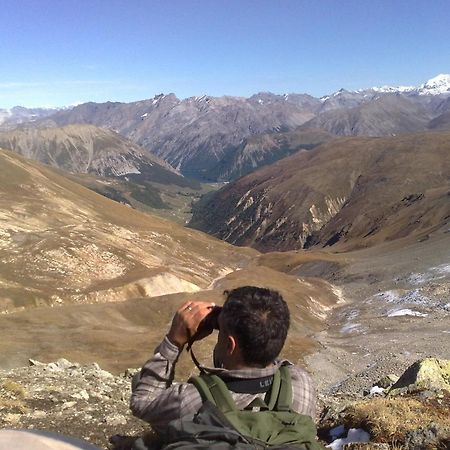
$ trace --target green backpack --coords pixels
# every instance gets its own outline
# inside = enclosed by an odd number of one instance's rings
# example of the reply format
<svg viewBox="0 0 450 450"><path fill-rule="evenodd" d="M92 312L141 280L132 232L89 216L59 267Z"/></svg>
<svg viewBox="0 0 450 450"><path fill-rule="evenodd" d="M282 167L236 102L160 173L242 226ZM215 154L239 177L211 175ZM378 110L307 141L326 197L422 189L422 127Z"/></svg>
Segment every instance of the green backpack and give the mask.
<svg viewBox="0 0 450 450"><path fill-rule="evenodd" d="M291 411L292 397L292 387L290 373L287 366L282 366L274 375L271 389L266 395L265 400L257 398L244 410L238 409L224 381L216 375L203 374L188 380L195 385L201 395L204 402L202 407L192 420L179 419L170 423L167 430L166 450L177 449L181 450L210 448L218 450L235 449L288 449L323 450L324 448L316 439L316 428L311 417ZM260 408L259 412L251 409L255 406Z"/></svg>

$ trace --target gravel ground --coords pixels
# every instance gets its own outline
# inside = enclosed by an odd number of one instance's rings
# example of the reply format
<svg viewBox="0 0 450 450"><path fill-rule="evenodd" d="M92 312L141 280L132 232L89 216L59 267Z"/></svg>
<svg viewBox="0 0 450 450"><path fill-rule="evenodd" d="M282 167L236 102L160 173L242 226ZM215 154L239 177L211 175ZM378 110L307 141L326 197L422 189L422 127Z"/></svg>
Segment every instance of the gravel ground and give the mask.
<svg viewBox="0 0 450 450"><path fill-rule="evenodd" d="M447 233L441 233L426 243L417 243L409 247L369 249L357 253L349 265L338 269L334 268L322 276L339 286L342 290L345 303L334 309L328 317L328 328L315 336L321 347L319 351L306 357L305 361L315 380L320 393L358 396L385 375L392 374L400 375L410 365L417 360L430 356L450 360L450 238Z"/></svg>

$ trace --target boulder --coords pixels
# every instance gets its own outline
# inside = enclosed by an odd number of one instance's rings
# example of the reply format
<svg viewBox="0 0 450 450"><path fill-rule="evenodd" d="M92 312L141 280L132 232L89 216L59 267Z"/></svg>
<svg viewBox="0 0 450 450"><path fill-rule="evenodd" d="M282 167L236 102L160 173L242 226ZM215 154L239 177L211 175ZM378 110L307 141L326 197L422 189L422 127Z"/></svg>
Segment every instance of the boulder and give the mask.
<svg viewBox="0 0 450 450"><path fill-rule="evenodd" d="M441 391L445 390L450 392L450 360L446 360L433 358L428 358L417 361L406 370L395 384L391 388L387 394L394 395L406 393L411 393L423 391Z"/></svg>

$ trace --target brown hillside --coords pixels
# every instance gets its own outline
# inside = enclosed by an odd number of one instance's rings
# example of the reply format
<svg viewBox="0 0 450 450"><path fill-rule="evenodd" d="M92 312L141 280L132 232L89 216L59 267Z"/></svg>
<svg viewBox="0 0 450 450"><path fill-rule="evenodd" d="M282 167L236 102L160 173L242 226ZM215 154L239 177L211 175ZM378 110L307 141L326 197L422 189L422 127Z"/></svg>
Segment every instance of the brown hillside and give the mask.
<svg viewBox="0 0 450 450"><path fill-rule="evenodd" d="M187 229L168 221L142 213L107 199L73 182L51 169L7 151L0 152L0 368L8 368L23 365L31 358L47 361L62 357L84 362L97 361L105 367L119 371L131 366L140 366L166 331L173 313L180 303L193 296L199 299L221 302L223 289L252 283L281 290L293 313L293 331L285 353L293 360L298 360L313 342L305 337L322 326L326 311L338 300L330 284L316 279L304 280L270 267L251 267L251 263L259 254L254 250L234 247L197 231ZM198 357L207 358L212 343L198 345ZM181 367L184 374L192 367L188 359Z"/></svg>
<svg viewBox="0 0 450 450"><path fill-rule="evenodd" d="M190 225L229 242L240 245L250 245L262 251L284 250L340 244L348 248L373 245L378 242L409 236L421 238L448 222L450 215L450 133L433 133L429 132L388 138L344 138L327 143L310 152L300 152L238 180L198 204Z"/></svg>

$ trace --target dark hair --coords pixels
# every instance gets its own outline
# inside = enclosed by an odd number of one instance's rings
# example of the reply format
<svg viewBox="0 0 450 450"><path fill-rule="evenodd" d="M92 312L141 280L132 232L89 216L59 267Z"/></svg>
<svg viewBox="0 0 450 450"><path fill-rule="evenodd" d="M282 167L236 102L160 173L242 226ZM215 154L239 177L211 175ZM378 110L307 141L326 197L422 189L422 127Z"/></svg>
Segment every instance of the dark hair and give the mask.
<svg viewBox="0 0 450 450"><path fill-rule="evenodd" d="M227 297L222 310L221 317L223 326L228 334L234 336L241 350L245 363L251 365L265 367L277 357L281 351L286 338L290 322L290 316L288 307L282 296L276 291L264 288L245 286L224 292Z"/></svg>

